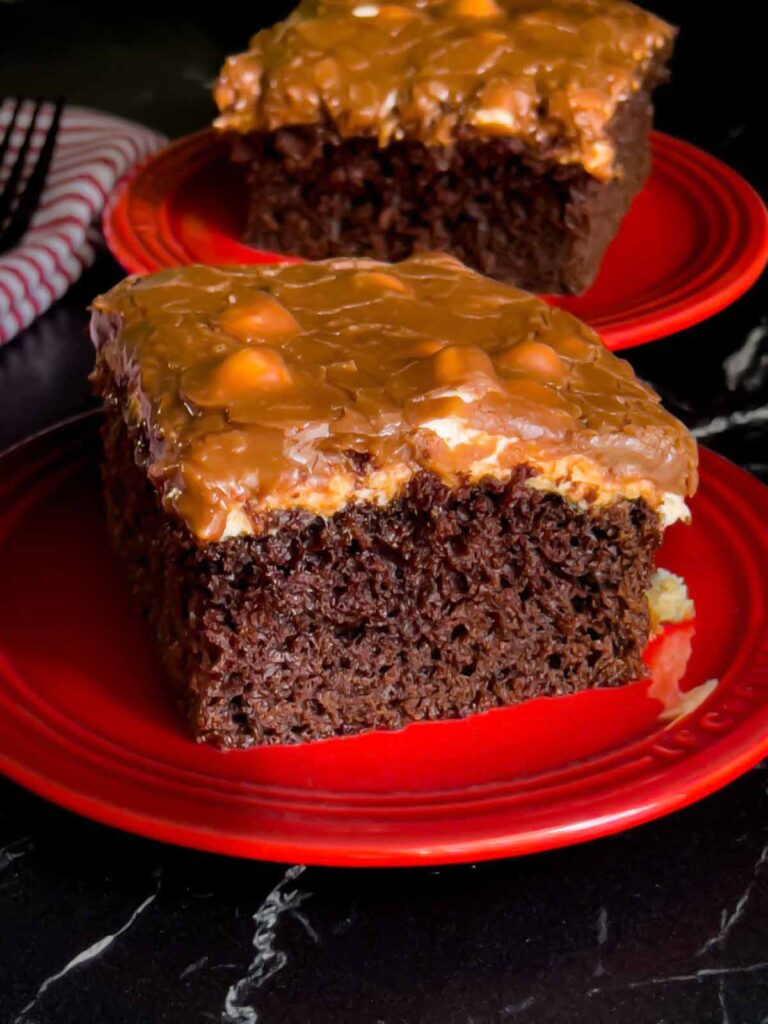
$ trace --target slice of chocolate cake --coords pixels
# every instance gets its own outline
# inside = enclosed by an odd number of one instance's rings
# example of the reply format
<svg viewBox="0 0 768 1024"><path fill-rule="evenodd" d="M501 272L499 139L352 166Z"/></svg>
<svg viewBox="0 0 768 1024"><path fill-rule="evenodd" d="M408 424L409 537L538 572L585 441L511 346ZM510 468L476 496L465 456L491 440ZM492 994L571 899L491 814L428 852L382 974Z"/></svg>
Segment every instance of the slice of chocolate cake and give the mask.
<svg viewBox="0 0 768 1024"><path fill-rule="evenodd" d="M392 4L355 0L304 0L287 20L254 36L248 51L227 60L214 93L220 112L215 126L231 135L233 160L246 165L250 208L244 239L260 247L313 259L352 254L396 261L429 248L449 252L486 274L538 292L579 293L592 282L604 252L648 172L652 90L663 78L675 31L661 20L624 0L410 0Z"/></svg>
<svg viewBox="0 0 768 1024"><path fill-rule="evenodd" d="M110 533L156 634L161 658L175 683L196 737L226 747L295 742L468 715L524 699L621 684L644 675L641 653L650 634L648 592L664 525L687 514L684 498L696 488L696 449L686 430L584 324L526 293L481 277L448 256L428 254L391 265L361 259L229 269L186 267L125 281L94 303L95 383L106 404L104 480Z"/></svg>

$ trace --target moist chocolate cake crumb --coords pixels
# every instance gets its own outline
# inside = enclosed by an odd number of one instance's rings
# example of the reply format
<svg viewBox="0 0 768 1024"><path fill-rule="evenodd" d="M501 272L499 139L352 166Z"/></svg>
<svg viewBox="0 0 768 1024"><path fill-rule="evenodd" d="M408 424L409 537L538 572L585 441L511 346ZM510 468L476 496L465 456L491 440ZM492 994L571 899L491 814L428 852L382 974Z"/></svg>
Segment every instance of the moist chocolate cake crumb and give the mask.
<svg viewBox="0 0 768 1024"><path fill-rule="evenodd" d="M623 173L611 181L600 181L576 164L562 164L542 153L532 154L518 139L499 136L482 138L466 132L452 147L435 147L407 138L381 149L374 138L341 138L329 124L297 126L233 137L233 160L248 165L249 214L244 240L259 247L316 260L339 255L371 256L395 262L416 252L439 248L487 275L539 293L581 293L594 279L604 252L647 175L650 163L648 137L652 116L649 90L643 89L621 105L608 129ZM660 76L664 58L649 79L649 89Z"/></svg>
<svg viewBox="0 0 768 1024"><path fill-rule="evenodd" d="M490 478L468 487L448 488L428 471L415 476L401 497L385 506L348 506L326 520L297 510L265 514L261 533L200 545L182 522L162 509L157 492L134 460L142 445L137 429L126 427L117 397L107 401L103 474L110 534L158 640L159 649L196 738L224 748L294 742L352 734L371 729L399 729L412 722L461 717L528 698L623 684L646 673L640 656L650 630L646 596L661 533L659 516L642 501L620 500L601 508L580 508L558 496L527 487L528 469L520 466L504 485Z"/></svg>

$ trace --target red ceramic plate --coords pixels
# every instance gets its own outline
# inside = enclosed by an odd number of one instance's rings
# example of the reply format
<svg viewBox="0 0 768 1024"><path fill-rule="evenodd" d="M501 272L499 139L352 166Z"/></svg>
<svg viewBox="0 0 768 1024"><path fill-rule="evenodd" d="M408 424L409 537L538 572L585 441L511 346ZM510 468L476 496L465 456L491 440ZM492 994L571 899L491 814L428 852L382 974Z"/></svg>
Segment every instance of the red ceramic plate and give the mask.
<svg viewBox="0 0 768 1024"><path fill-rule="evenodd" d="M768 752L768 491L744 472L704 450L701 487L693 504L694 526L671 528L660 562L687 577L698 608L692 652L683 682L689 713L672 724L660 719L661 705L644 681L617 689L533 702L456 722L418 724L400 732L224 754L188 740L155 664L151 644L112 563L104 531L98 485L96 432L93 417L41 436L0 460L0 770L46 798L101 821L159 839L223 853L273 860L334 865L406 865L473 860L539 851L619 831L690 803L728 782ZM673 686L691 649L692 624L672 629L648 654L656 677L652 686L668 705L680 705ZM694 710L691 694L709 694Z"/></svg>
<svg viewBox="0 0 768 1024"><path fill-rule="evenodd" d="M657 339L695 324L727 306L752 285L768 261L768 215L760 198L740 176L716 159L690 145L660 133L652 133L653 172L607 252L596 284L582 297L555 300L600 331L608 347L615 350ZM246 194L240 175L228 161L223 139L211 129L180 140L153 158L115 197L105 213L104 230L112 252L128 272L145 273L165 267L196 262L214 264L274 262L288 257L254 249L238 241Z"/></svg>

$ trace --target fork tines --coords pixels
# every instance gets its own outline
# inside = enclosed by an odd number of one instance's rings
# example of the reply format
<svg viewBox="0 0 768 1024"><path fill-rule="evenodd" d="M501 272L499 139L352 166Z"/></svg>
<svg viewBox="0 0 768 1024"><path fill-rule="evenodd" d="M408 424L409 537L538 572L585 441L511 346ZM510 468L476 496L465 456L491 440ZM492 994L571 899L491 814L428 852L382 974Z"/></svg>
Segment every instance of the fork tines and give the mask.
<svg viewBox="0 0 768 1024"><path fill-rule="evenodd" d="M4 128L0 127L0 238L0 253L6 252L21 241L40 202L53 155L64 103L61 98L55 100L47 126L42 130L50 103L38 98L31 100L17 98L0 101L0 111L11 105L10 117ZM30 103L33 109L28 112Z"/></svg>

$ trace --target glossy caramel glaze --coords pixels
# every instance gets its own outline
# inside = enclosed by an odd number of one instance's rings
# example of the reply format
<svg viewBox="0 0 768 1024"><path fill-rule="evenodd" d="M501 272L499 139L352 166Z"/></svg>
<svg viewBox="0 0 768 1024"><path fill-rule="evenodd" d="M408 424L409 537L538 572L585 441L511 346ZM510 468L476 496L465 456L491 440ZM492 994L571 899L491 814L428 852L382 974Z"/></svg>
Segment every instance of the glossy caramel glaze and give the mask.
<svg viewBox="0 0 768 1024"><path fill-rule="evenodd" d="M349 0L304 0L285 21L252 37L249 50L227 59L214 92L220 113L216 126L240 132L271 131L287 125L330 123L342 137L374 136L383 147L395 139L415 138L429 145L448 145L461 134L498 135L516 138L533 154L564 163L577 163L603 181L619 173L609 126L617 107L644 84L647 74L669 50L675 31L663 21L624 0L406 0L396 4Z"/></svg>
<svg viewBox="0 0 768 1024"><path fill-rule="evenodd" d="M660 407L658 398L579 321L531 295L480 276L450 257L427 253L393 265L360 259L236 268L182 267L145 278L128 278L94 303L92 333L98 352L96 382L103 392L127 394L125 418L143 427L148 443L143 459L168 508L175 509L201 541L260 530L270 509L302 508L326 516L353 502L387 503L422 468L451 483L490 475L504 480L521 463L532 468L531 486L557 490L575 500L606 502L618 497L644 497L654 508L692 493L696 484L696 447L686 428Z"/></svg>

